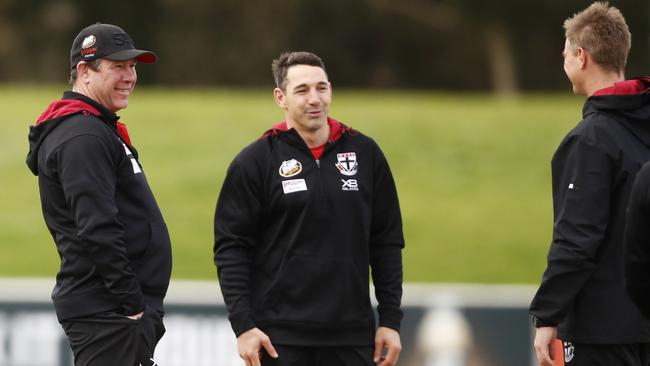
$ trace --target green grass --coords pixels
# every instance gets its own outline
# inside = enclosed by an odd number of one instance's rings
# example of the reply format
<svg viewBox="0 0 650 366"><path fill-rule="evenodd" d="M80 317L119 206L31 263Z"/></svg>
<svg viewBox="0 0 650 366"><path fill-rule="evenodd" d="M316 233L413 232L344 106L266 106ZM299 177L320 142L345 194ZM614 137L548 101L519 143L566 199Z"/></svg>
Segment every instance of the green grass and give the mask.
<svg viewBox="0 0 650 366"><path fill-rule="evenodd" d="M561 138L579 121L582 100L566 93L555 95L529 95L507 100L479 94L451 94L431 92L335 91L331 115L373 137L384 150L395 176L400 197L407 246L404 252L405 280L422 282L536 283L540 279L550 238L552 222L550 182L550 159ZM214 279L216 272L212 263L212 224L215 203L227 165L237 152L284 116L273 102L271 90L233 90L215 89L173 90L139 88L131 99L131 107L121 113L123 121L128 124L132 139L167 222L173 242L175 278ZM59 98L63 86L0 86L0 105L4 119L0 158L2 185L0 191L0 276L55 276L59 262L55 247L42 219L36 178L28 170L24 162L29 127L51 99Z"/></svg>

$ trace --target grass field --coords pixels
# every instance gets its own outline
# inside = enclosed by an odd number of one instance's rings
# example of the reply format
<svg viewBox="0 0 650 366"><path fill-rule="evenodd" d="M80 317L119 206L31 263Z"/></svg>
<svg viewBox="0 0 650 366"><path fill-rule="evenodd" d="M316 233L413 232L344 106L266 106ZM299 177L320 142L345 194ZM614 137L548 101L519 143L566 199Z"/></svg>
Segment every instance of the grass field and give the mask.
<svg viewBox="0 0 650 366"><path fill-rule="evenodd" d="M396 179L401 203L407 247L404 252L405 280L418 282L537 283L543 271L552 225L550 181L550 158L561 139L580 119L582 100L566 93L555 95L526 95L509 101L478 94L451 94L431 92L402 92L335 90L331 115L376 139L387 156ZM152 89L142 87L131 97L131 107L121 112L122 120L127 123L150 183L168 224L173 243L175 278L216 278L216 272L212 262L212 223L215 203L227 165L237 152L284 116L272 99L271 90L206 90ZM0 276L55 276L59 260L52 240L45 228L40 209L37 182L25 165L28 129L49 101L59 97L64 86L6 86L0 86L0 105L4 120L0 156L2 183L0 193Z"/></svg>

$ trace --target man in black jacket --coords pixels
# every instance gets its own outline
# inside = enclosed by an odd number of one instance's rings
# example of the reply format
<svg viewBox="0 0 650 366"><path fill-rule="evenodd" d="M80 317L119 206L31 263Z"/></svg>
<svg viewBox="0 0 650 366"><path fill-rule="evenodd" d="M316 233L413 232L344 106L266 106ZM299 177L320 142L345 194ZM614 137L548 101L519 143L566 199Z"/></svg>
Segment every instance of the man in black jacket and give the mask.
<svg viewBox="0 0 650 366"><path fill-rule="evenodd" d="M565 21L566 39L564 53L564 68L576 94L588 96L583 111L583 119L562 141L552 160L552 180L554 211L553 239L548 254L548 264L540 286L530 306L530 312L536 327L535 348L540 365L549 366L563 358L567 365L647 366L650 361L650 322L644 318L625 291L623 263L623 242L626 208L635 175L645 161L650 160L650 100L648 92L650 79L624 80L624 69L630 45L630 33L621 12L605 3L596 3ZM556 337L562 340L564 344L555 344Z"/></svg>
<svg viewBox="0 0 650 366"><path fill-rule="evenodd" d="M214 257L231 324L237 338L239 353L247 366L270 365L374 365L393 366L401 349L399 333L401 318L402 269L401 252L404 245L401 218L395 185L385 158L375 141L327 116L331 97L331 86L320 57L308 52L283 53L273 64L276 87L274 91L275 101L285 112L285 121L275 125L258 140L241 151L229 167L216 207ZM377 328L369 296L370 266L378 303L379 325Z"/></svg>
<svg viewBox="0 0 650 366"><path fill-rule="evenodd" d="M170 240L165 223L138 160L138 153L132 145L125 125L118 121L117 111L126 108L137 79L135 67L138 62L155 63L156 57L152 52L135 49L129 35L117 26L97 23L83 29L74 40L70 53L72 91L65 92L62 99L52 102L30 129L29 137L30 149L27 159L28 166L38 179L44 218L62 261L52 296L57 315L73 351L76 366L127 365L153 366L154 349L165 330L162 322L163 304L171 273L171 255Z"/></svg>
<svg viewBox="0 0 650 366"><path fill-rule="evenodd" d="M628 206L625 235L625 272L626 288L630 296L645 316L650 320L650 162L645 164L637 173L630 197Z"/></svg>

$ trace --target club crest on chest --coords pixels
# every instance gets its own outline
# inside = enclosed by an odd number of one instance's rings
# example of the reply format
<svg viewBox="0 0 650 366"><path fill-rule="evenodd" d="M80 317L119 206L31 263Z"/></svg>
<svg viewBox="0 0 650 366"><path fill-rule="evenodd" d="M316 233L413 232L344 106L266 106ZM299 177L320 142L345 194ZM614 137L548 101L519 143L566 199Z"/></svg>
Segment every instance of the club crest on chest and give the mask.
<svg viewBox="0 0 650 366"><path fill-rule="evenodd" d="M357 172L358 164L355 152L349 152L345 153L337 153L337 162L334 164L341 174L348 176L354 176Z"/></svg>

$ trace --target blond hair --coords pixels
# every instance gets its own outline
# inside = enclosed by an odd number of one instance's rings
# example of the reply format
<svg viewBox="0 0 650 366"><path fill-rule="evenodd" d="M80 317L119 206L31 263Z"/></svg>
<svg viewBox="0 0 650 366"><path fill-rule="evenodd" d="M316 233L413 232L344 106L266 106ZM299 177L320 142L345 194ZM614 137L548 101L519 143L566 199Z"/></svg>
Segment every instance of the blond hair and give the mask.
<svg viewBox="0 0 650 366"><path fill-rule="evenodd" d="M566 38L574 49L579 47L587 50L595 62L605 69L623 73L631 45L631 35L622 13L616 7L610 7L607 2L595 2L584 10L565 20L564 25Z"/></svg>

